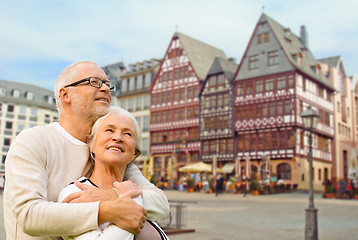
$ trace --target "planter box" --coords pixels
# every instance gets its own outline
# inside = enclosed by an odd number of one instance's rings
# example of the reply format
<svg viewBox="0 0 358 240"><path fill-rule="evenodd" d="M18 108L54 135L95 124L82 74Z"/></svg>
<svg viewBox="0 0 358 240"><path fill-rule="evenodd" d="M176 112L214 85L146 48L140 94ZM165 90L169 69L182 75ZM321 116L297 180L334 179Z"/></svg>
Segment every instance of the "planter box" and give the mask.
<svg viewBox="0 0 358 240"><path fill-rule="evenodd" d="M259 195L259 191L257 190L251 190L251 194L254 195Z"/></svg>

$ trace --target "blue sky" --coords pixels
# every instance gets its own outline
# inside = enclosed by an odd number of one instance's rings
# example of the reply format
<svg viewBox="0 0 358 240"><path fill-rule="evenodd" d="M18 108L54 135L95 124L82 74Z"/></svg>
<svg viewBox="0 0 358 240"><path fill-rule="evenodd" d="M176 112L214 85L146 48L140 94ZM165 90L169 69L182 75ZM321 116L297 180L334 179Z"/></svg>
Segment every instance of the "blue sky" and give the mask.
<svg viewBox="0 0 358 240"><path fill-rule="evenodd" d="M305 25L308 32L310 49L316 58L324 58L338 55L342 56L347 75L358 75L357 63L358 53L358 16L355 12L358 7L358 1L352 0L314 0L292 0L288 1L266 0L182 0L178 1L170 0L75 0L15 0L9 1L1 0L0 5L0 79L35 84L52 90L58 75L63 68L74 62L82 60L91 60L102 66L123 60L126 65L147 59L163 57L173 34L176 30L214 46L222 49L228 57L233 57L240 61L256 24L264 8L265 13L298 35L300 26Z"/></svg>

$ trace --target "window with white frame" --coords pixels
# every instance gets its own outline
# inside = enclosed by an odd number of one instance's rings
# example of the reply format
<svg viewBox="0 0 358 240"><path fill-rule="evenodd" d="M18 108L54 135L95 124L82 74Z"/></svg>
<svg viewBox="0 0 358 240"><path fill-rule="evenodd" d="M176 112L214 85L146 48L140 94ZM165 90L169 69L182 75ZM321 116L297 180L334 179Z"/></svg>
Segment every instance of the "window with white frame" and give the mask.
<svg viewBox="0 0 358 240"><path fill-rule="evenodd" d="M126 109L127 105L126 107L127 100L126 99L122 99L121 102L121 107L124 109Z"/></svg>
<svg viewBox="0 0 358 240"><path fill-rule="evenodd" d="M137 96L136 99L136 110L141 110L142 106L142 97L141 96Z"/></svg>
<svg viewBox="0 0 358 240"><path fill-rule="evenodd" d="M24 115L26 115L26 111L27 107L24 105L19 105L19 114Z"/></svg>
<svg viewBox="0 0 358 240"><path fill-rule="evenodd" d="M126 92L128 89L127 90L128 86L128 79L124 79L123 81L122 79L121 86L121 90L122 92Z"/></svg>
<svg viewBox="0 0 358 240"><path fill-rule="evenodd" d="M142 141L142 154L148 154L149 150L148 152L149 148L149 139L147 138L143 138Z"/></svg>
<svg viewBox="0 0 358 240"><path fill-rule="evenodd" d="M140 131L141 129L141 117L139 116L140 117L135 117L136 120L138 124Z"/></svg>
<svg viewBox="0 0 358 240"><path fill-rule="evenodd" d="M149 127L149 116L143 116L142 130L144 131L148 131Z"/></svg>
<svg viewBox="0 0 358 240"><path fill-rule="evenodd" d="M27 100L33 100L33 93L31 92L26 92L25 96Z"/></svg>
<svg viewBox="0 0 358 240"><path fill-rule="evenodd" d="M144 109L148 109L150 105L150 96L149 95L145 95L144 98Z"/></svg>
<svg viewBox="0 0 358 240"><path fill-rule="evenodd" d="M5 96L6 92L6 89L4 88L0 88L0 96Z"/></svg>
<svg viewBox="0 0 358 240"><path fill-rule="evenodd" d="M16 89L14 89L12 93L12 96L16 98L18 98L20 95L20 91Z"/></svg>
<svg viewBox="0 0 358 240"><path fill-rule="evenodd" d="M133 111L134 105L134 99L133 98L129 98L128 101L128 109L126 110L130 111Z"/></svg>
<svg viewBox="0 0 358 240"><path fill-rule="evenodd" d="M146 74L145 77L145 81L144 85L145 83L144 87L150 87L151 83L151 75L150 74Z"/></svg>
<svg viewBox="0 0 358 240"><path fill-rule="evenodd" d="M32 107L31 108L30 115L33 116L37 116L38 110L38 108Z"/></svg>

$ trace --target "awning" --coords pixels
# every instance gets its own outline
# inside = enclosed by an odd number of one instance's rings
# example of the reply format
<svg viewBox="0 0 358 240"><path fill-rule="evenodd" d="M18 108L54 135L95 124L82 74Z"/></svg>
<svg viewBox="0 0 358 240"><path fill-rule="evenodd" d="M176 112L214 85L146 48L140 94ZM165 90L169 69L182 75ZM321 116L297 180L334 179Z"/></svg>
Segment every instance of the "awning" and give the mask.
<svg viewBox="0 0 358 240"><path fill-rule="evenodd" d="M226 163L222 168L223 173L227 174L232 173L235 167L235 163Z"/></svg>
<svg viewBox="0 0 358 240"><path fill-rule="evenodd" d="M179 172L192 173L208 172L212 172L212 165L201 162L197 162L199 163L196 163L184 166L184 167L179 168ZM221 173L221 169L217 169L217 172L220 173Z"/></svg>

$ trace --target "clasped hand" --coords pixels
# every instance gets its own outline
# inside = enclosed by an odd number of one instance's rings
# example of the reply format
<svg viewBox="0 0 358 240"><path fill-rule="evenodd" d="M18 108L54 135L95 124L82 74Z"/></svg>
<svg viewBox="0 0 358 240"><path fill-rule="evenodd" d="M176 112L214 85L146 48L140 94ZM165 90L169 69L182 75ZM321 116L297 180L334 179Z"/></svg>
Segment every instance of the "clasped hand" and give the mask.
<svg viewBox="0 0 358 240"><path fill-rule="evenodd" d="M130 181L118 182L114 182L113 187L116 188L120 196L118 196L116 191L112 189L102 189L75 181L76 186L80 188L82 191L71 194L63 200L63 203L75 203L94 202L98 201L106 203L106 206L111 205L111 212L112 216L106 216L105 218L111 219L110 222L127 231L138 234L143 227L146 220L147 211L132 199L142 195L142 190L134 183ZM99 215L99 223L103 222Z"/></svg>

